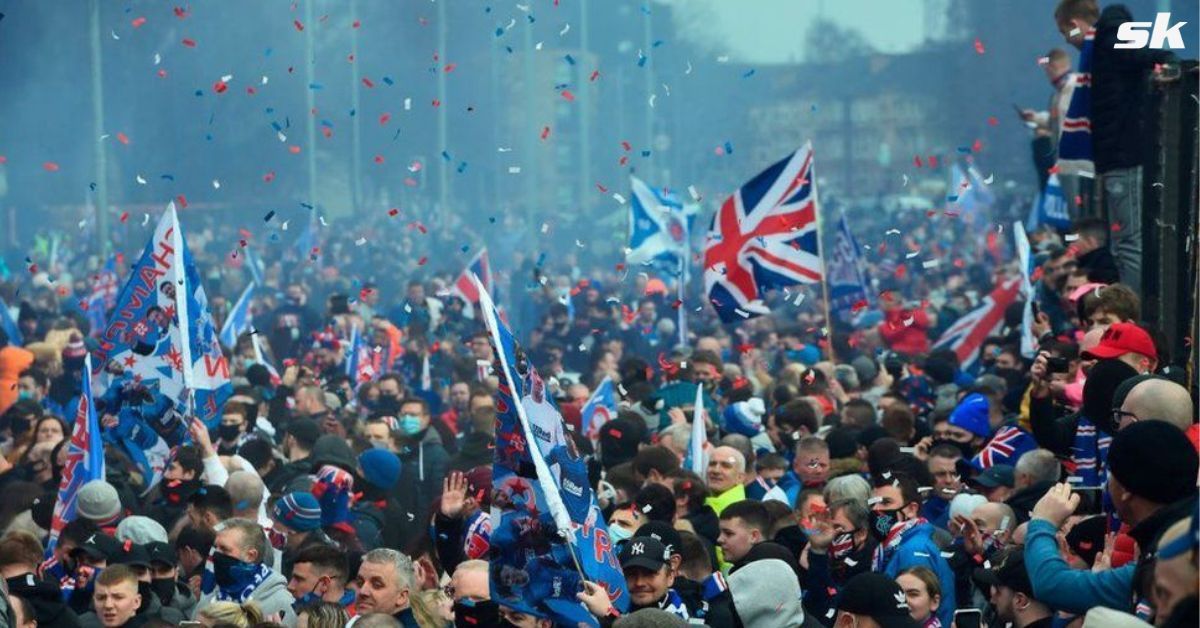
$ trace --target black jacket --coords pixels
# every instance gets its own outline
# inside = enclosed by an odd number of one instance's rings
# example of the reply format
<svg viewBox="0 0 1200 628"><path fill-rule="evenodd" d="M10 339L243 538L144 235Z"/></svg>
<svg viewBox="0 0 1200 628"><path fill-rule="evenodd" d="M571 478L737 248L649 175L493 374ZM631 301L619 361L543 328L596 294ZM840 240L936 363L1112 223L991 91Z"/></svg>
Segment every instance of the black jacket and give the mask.
<svg viewBox="0 0 1200 628"><path fill-rule="evenodd" d="M451 459L449 466L450 470L466 472L478 466L491 465L493 461L494 436L483 432L471 432L463 437L459 443L459 450Z"/></svg>
<svg viewBox="0 0 1200 628"><path fill-rule="evenodd" d="M689 616L695 619L702 620L705 625L715 627L732 626L734 621L732 597L727 588L718 592L714 590L706 599L704 585L680 576L675 579L672 588L677 592L687 608Z"/></svg>
<svg viewBox="0 0 1200 628"><path fill-rule="evenodd" d="M1135 20L1125 5L1106 6L1097 22L1093 50L1091 105L1090 121L1093 146L1093 159L1097 173L1102 174L1118 169L1141 165L1144 161L1145 134L1149 100L1149 74L1155 64L1170 62L1176 57L1168 51L1149 49L1116 49L1117 33L1121 24Z"/></svg>
<svg viewBox="0 0 1200 628"><path fill-rule="evenodd" d="M1016 518L1016 525L1029 521L1031 512L1034 506L1048 491L1054 484L1054 482L1039 482L1023 488L1013 494L1004 502L1014 510Z"/></svg>
<svg viewBox="0 0 1200 628"><path fill-rule="evenodd" d="M1106 246L1102 246L1077 258L1079 267L1087 272L1087 279L1092 282L1111 284L1120 282L1120 272L1110 248Z"/></svg>
<svg viewBox="0 0 1200 628"><path fill-rule="evenodd" d="M697 534L705 539L710 543L716 545L719 534L719 520L714 510L709 505L704 504L696 511L684 516L692 525Z"/></svg>
<svg viewBox="0 0 1200 628"><path fill-rule="evenodd" d="M1197 509L1197 496L1193 496L1163 507L1152 515L1139 523L1129 531L1129 535L1135 540L1140 551L1133 579L1133 594L1136 602L1148 599L1152 588L1159 541L1163 533L1178 521L1194 514Z"/></svg>
<svg viewBox="0 0 1200 628"><path fill-rule="evenodd" d="M61 591L57 583L49 580L38 580L31 573L26 575L7 579L8 590L11 595L18 595L27 601L32 608L39 627L52 628L76 628L80 626L79 617L63 601Z"/></svg>

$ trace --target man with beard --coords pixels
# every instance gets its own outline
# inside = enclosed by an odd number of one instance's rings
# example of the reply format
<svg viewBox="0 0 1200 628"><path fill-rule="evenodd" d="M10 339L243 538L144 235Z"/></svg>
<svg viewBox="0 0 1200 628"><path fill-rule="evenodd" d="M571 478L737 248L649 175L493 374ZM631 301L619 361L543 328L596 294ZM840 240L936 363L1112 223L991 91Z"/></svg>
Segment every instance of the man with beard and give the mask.
<svg viewBox="0 0 1200 628"><path fill-rule="evenodd" d="M807 568L803 589L806 593L804 605L809 614L819 617L827 617L837 593L854 575L870 571L872 558L877 544L874 536L869 533L870 513L863 503L855 499L842 499L830 503L826 513L817 517L815 529L808 531Z"/></svg>
<svg viewBox="0 0 1200 628"><path fill-rule="evenodd" d="M304 342L319 323L318 315L307 304L308 295L304 287L295 283L287 286L284 304L279 306L270 316L267 326L269 344L277 360L293 359L298 357Z"/></svg>

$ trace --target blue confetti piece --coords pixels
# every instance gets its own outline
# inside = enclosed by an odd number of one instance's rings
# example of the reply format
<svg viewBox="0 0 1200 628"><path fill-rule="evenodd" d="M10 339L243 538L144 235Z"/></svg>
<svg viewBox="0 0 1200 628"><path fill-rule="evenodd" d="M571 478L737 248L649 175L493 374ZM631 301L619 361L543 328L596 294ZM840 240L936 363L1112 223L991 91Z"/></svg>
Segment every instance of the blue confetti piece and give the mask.
<svg viewBox="0 0 1200 628"><path fill-rule="evenodd" d="M652 154L650 150L642 150L641 152L641 156L644 157L648 157Z"/></svg>
<svg viewBox="0 0 1200 628"><path fill-rule="evenodd" d="M277 123L279 122L272 121L271 124L272 128L278 132L282 132L282 127Z"/></svg>
<svg viewBox="0 0 1200 628"><path fill-rule="evenodd" d="M810 111L812 112L816 112L818 110L818 106L816 103L812 103Z"/></svg>
<svg viewBox="0 0 1200 628"><path fill-rule="evenodd" d="M946 198L947 202L957 202L958 198L959 198L958 195L948 195Z"/></svg>
<svg viewBox="0 0 1200 628"><path fill-rule="evenodd" d="M576 64L574 59L572 55L566 53L565 58L565 59L569 64L573 66Z"/></svg>
<svg viewBox="0 0 1200 628"><path fill-rule="evenodd" d="M733 153L733 149L732 144L729 140L724 143L724 150L727 155L731 154Z"/></svg>
<svg viewBox="0 0 1200 628"><path fill-rule="evenodd" d="M96 191L97 185L95 182L89 183L89 185L90 191Z"/></svg>
<svg viewBox="0 0 1200 628"><path fill-rule="evenodd" d="M211 141L212 140L214 136L210 133L207 133L206 136L205 135L207 141Z"/></svg>
<svg viewBox="0 0 1200 628"><path fill-rule="evenodd" d="M448 162L452 160L450 154L446 151L442 151L441 154L444 160Z"/></svg>
<svg viewBox="0 0 1200 628"><path fill-rule="evenodd" d="M962 146L958 147L957 148L957 152L961 154L969 154L972 152L970 147Z"/></svg>
<svg viewBox="0 0 1200 628"><path fill-rule="evenodd" d="M264 54L265 57L269 57L273 54L273 49L269 47L265 49Z"/></svg>
<svg viewBox="0 0 1200 628"><path fill-rule="evenodd" d="M332 122L330 120L326 119L322 119L320 123L322 127L326 127L331 128L334 126Z"/></svg>
<svg viewBox="0 0 1200 628"><path fill-rule="evenodd" d="M513 54L514 53L514 49L510 46L505 46L506 50L509 54Z"/></svg>
<svg viewBox="0 0 1200 628"><path fill-rule="evenodd" d="M322 84L316 83L310 83L308 87L312 90L322 90L323 88Z"/></svg>
<svg viewBox="0 0 1200 628"><path fill-rule="evenodd" d="M349 116L351 117L355 117L356 115L356 109L350 109L349 112Z"/></svg>
<svg viewBox="0 0 1200 628"><path fill-rule="evenodd" d="M532 24L536 22L536 18L532 15L528 15L527 18L528 23Z"/></svg>
<svg viewBox="0 0 1200 628"><path fill-rule="evenodd" d="M392 139L394 141L399 138L401 132L400 129L397 129Z"/></svg>
<svg viewBox="0 0 1200 628"><path fill-rule="evenodd" d="M489 218L489 222L493 224L497 223L496 222L496 218L494 216L490 216Z"/></svg>
<svg viewBox="0 0 1200 628"><path fill-rule="evenodd" d="M545 252L541 252L536 262L535 267L541 267L545 260L547 255Z"/></svg>
<svg viewBox="0 0 1200 628"><path fill-rule="evenodd" d="M169 174L164 174L160 176L161 179L171 181L175 181L175 177L173 175Z"/></svg>
<svg viewBox="0 0 1200 628"><path fill-rule="evenodd" d="M385 76L381 80L386 84L390 86L394 85L394 81L389 77Z"/></svg>
<svg viewBox="0 0 1200 628"><path fill-rule="evenodd" d="M489 4L489 6L486 6L484 10L485 12L485 14L490 14L492 10L492 9Z"/></svg>
<svg viewBox="0 0 1200 628"><path fill-rule="evenodd" d="M280 238L279 239L279 234L276 232L272 232L269 237L270 241L274 242L278 242Z"/></svg>
<svg viewBox="0 0 1200 628"><path fill-rule="evenodd" d="M756 73L756 69L751 69L744 73L743 72L742 78L748 78L752 76Z"/></svg>
<svg viewBox="0 0 1200 628"><path fill-rule="evenodd" d="M194 95L197 97L202 97L203 95L203 90L198 89L194 91Z"/></svg>
<svg viewBox="0 0 1200 628"><path fill-rule="evenodd" d="M285 128L291 129L290 128L290 115L289 117L285 117Z"/></svg>
<svg viewBox="0 0 1200 628"><path fill-rule="evenodd" d="M311 210L315 209L313 205L307 203L301 202L300 205L305 208Z"/></svg>
<svg viewBox="0 0 1200 628"><path fill-rule="evenodd" d="M651 13L648 4L643 4L641 7L641 12L645 14L646 15L650 15Z"/></svg>
<svg viewBox="0 0 1200 628"><path fill-rule="evenodd" d="M460 249L462 253L465 253L469 251L470 247L469 245L463 245Z"/></svg>
<svg viewBox="0 0 1200 628"><path fill-rule="evenodd" d="M457 172L461 174L462 173L466 170L468 164L464 161L465 162L460 162L459 166L457 168Z"/></svg>
<svg viewBox="0 0 1200 628"><path fill-rule="evenodd" d="M274 107L268 107L265 109L265 113L269 115L274 113L275 110Z"/></svg>
<svg viewBox="0 0 1200 628"><path fill-rule="evenodd" d="M647 60L647 57L640 51L639 51L637 63L638 67L644 67Z"/></svg>
<svg viewBox="0 0 1200 628"><path fill-rule="evenodd" d="M497 27L495 31L495 36L498 38L503 36L505 32L503 28L504 27Z"/></svg>
<svg viewBox="0 0 1200 628"><path fill-rule="evenodd" d="M657 40L652 44L652 48L657 48L664 44L666 42L663 40Z"/></svg>
<svg viewBox="0 0 1200 628"><path fill-rule="evenodd" d="M264 222L268 222L275 216L275 212L276 211L272 210L268 212L264 218Z"/></svg>

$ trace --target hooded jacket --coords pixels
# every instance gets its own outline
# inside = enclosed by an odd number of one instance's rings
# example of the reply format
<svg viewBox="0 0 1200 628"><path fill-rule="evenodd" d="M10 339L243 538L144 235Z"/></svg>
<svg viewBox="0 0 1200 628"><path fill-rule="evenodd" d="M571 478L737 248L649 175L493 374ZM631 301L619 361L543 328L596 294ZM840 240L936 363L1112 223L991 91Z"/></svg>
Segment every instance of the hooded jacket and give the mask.
<svg viewBox="0 0 1200 628"><path fill-rule="evenodd" d="M292 606L295 600L286 587L287 582L282 575L273 571L250 595L249 600L257 603L263 611L264 617L269 619L278 617L282 617L282 622L285 626L292 627L296 625L296 616ZM212 592L203 595L193 611L193 618L195 612L206 607L216 600L216 588Z"/></svg>
<svg viewBox="0 0 1200 628"><path fill-rule="evenodd" d="M415 513L417 520L427 525L431 506L435 498L440 496L444 478L446 474L450 458L442 443L439 433L435 429L426 428L415 440L404 447L399 456L404 466L401 477L418 479L415 484L397 485L395 492L409 494L414 501L411 502L412 508L405 511Z"/></svg>
<svg viewBox="0 0 1200 628"><path fill-rule="evenodd" d="M49 580L38 580L31 573L24 576L10 578L7 582L9 593L20 596L28 602L32 608L39 627L50 628L75 628L81 625L78 617L65 603L57 583Z"/></svg>

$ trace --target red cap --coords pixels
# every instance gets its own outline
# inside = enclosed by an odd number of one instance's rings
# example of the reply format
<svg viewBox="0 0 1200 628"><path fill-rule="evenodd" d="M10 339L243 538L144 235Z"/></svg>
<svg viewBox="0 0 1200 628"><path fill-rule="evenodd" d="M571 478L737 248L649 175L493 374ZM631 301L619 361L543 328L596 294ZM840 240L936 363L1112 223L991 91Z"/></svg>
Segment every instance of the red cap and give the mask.
<svg viewBox="0 0 1200 628"><path fill-rule="evenodd" d="M1115 358L1128 353L1136 353L1157 360L1157 351L1149 334L1135 323L1119 322L1109 326L1102 336L1098 345L1081 355L1086 359L1104 359Z"/></svg>

